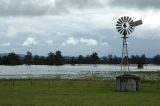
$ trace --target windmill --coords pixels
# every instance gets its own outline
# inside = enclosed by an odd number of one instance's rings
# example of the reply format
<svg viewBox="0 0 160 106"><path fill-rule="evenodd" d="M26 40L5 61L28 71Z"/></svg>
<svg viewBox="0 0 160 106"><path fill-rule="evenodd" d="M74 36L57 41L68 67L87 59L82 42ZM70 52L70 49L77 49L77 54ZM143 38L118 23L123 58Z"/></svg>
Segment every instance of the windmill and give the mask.
<svg viewBox="0 0 160 106"><path fill-rule="evenodd" d="M123 40L122 54L121 67L121 72L124 71L124 72L128 72L129 70L129 63L128 54L127 41L128 35L129 35L133 32L135 27L140 25L142 24L142 20L135 21L131 20L133 19L127 16L125 16L120 18L119 18L116 24L116 27L117 31L123 36L121 37ZM127 70L126 68L127 66Z"/></svg>
<svg viewBox="0 0 160 106"><path fill-rule="evenodd" d="M116 27L117 31L123 36L121 37L123 40L122 54L121 67L121 72L124 72L124 75L117 76L116 79L116 90L119 91L138 91L140 87L140 77L138 77L134 75L132 75L128 73L129 71L129 63L128 54L127 41L128 35L129 35L134 31L135 27L140 25L142 24L142 20L135 21L131 20L133 19L127 16L125 16L120 18L119 18L117 22ZM127 70L126 68L127 66Z"/></svg>

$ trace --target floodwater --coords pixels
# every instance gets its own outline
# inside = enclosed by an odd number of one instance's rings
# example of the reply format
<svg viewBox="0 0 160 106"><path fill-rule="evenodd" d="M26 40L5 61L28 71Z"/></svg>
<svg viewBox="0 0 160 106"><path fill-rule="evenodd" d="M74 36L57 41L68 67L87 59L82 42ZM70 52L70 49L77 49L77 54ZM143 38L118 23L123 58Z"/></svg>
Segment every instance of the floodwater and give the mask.
<svg viewBox="0 0 160 106"><path fill-rule="evenodd" d="M83 78L93 75L91 76L95 75L108 78L112 76L113 77L117 75L117 74L114 73L120 73L121 67L120 65L84 65L67 65L57 66L39 65L34 65L26 66L28 65L10 66L5 66L1 65L0 68L0 77L1 79L20 78L72 78ZM145 65L143 69L137 69L137 66L135 65L130 65L130 71L158 71L160 70L160 66L152 65Z"/></svg>

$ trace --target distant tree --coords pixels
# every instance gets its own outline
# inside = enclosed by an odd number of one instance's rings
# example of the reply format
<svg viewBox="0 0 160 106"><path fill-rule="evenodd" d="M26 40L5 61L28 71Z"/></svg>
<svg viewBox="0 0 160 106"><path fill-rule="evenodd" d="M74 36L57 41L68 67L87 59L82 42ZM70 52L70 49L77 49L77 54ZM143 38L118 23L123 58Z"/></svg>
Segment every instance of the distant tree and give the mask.
<svg viewBox="0 0 160 106"><path fill-rule="evenodd" d="M121 58L120 58L116 56L114 56L113 61L114 64L120 64L121 62Z"/></svg>
<svg viewBox="0 0 160 106"><path fill-rule="evenodd" d="M90 55L86 55L88 56L84 57L84 64L92 64L91 61L91 56Z"/></svg>
<svg viewBox="0 0 160 106"><path fill-rule="evenodd" d="M107 60L108 60L107 56L103 56L101 60L102 62L100 63L104 64L107 64Z"/></svg>
<svg viewBox="0 0 160 106"><path fill-rule="evenodd" d="M147 60L146 56L145 55L144 53L143 55L141 55L140 61L142 64L146 64Z"/></svg>
<svg viewBox="0 0 160 106"><path fill-rule="evenodd" d="M55 54L51 52L49 53L48 54L46 61L47 65L54 65L55 63Z"/></svg>
<svg viewBox="0 0 160 106"><path fill-rule="evenodd" d="M33 60L32 59L32 53L28 51L24 58L24 64L31 65Z"/></svg>
<svg viewBox="0 0 160 106"><path fill-rule="evenodd" d="M45 65L46 63L46 58L44 56L40 56L39 61L39 65Z"/></svg>
<svg viewBox="0 0 160 106"><path fill-rule="evenodd" d="M35 65L39 65L40 63L40 57L37 55L36 54L33 58L33 64Z"/></svg>
<svg viewBox="0 0 160 106"><path fill-rule="evenodd" d="M108 57L108 62L109 64L113 64L114 63L113 60L113 55L109 54Z"/></svg>
<svg viewBox="0 0 160 106"><path fill-rule="evenodd" d="M69 63L72 65L73 65L77 64L77 60L76 57L72 56Z"/></svg>
<svg viewBox="0 0 160 106"><path fill-rule="evenodd" d="M160 65L160 55L158 53L157 55L153 57L153 60L154 64Z"/></svg>
<svg viewBox="0 0 160 106"><path fill-rule="evenodd" d="M84 64L84 57L81 55L79 55L78 58L78 64Z"/></svg>
<svg viewBox="0 0 160 106"><path fill-rule="evenodd" d="M99 58L97 53L95 52L91 54L93 55L90 56L91 60L91 63L96 65L98 62Z"/></svg>
<svg viewBox="0 0 160 106"><path fill-rule="evenodd" d="M146 63L146 59L145 55L140 55L142 56L137 56L137 67L138 69L142 69L144 64Z"/></svg>
<svg viewBox="0 0 160 106"><path fill-rule="evenodd" d="M7 57L8 56L5 56L1 57L1 64L4 65L9 65L9 61Z"/></svg>
<svg viewBox="0 0 160 106"><path fill-rule="evenodd" d="M135 60L135 64L139 64L140 62L140 57L141 56L137 55L135 57L136 62Z"/></svg>
<svg viewBox="0 0 160 106"><path fill-rule="evenodd" d="M130 61L131 64L136 64L136 56L132 55L129 61Z"/></svg>
<svg viewBox="0 0 160 106"><path fill-rule="evenodd" d="M9 53L7 57L8 59L8 65L20 65L20 57L19 56L12 52L13 53Z"/></svg>
<svg viewBox="0 0 160 106"><path fill-rule="evenodd" d="M61 51L56 51L55 56L55 65L63 65L64 58L63 57L61 54Z"/></svg>

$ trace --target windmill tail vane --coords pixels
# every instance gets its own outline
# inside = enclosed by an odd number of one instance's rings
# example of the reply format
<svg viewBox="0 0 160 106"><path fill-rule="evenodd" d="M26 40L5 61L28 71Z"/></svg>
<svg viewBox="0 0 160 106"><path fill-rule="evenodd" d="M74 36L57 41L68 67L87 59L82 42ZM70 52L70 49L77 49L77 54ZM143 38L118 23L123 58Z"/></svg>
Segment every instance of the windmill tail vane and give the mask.
<svg viewBox="0 0 160 106"><path fill-rule="evenodd" d="M135 27L140 25L143 24L142 20L139 20L135 21L131 23L130 24L129 22L130 26Z"/></svg>

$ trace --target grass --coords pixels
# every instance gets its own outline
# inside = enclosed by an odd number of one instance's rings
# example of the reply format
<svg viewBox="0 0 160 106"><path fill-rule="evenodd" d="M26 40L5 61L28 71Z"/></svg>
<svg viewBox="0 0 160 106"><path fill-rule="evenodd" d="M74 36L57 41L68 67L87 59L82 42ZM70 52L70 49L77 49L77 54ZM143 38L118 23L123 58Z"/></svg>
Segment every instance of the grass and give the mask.
<svg viewBox="0 0 160 106"><path fill-rule="evenodd" d="M0 80L0 106L160 106L160 82L158 81L142 81L141 86L141 90L138 92L115 92L115 81L97 80L69 80L55 79L49 80L45 79L36 79L30 80L24 79L26 80Z"/></svg>

